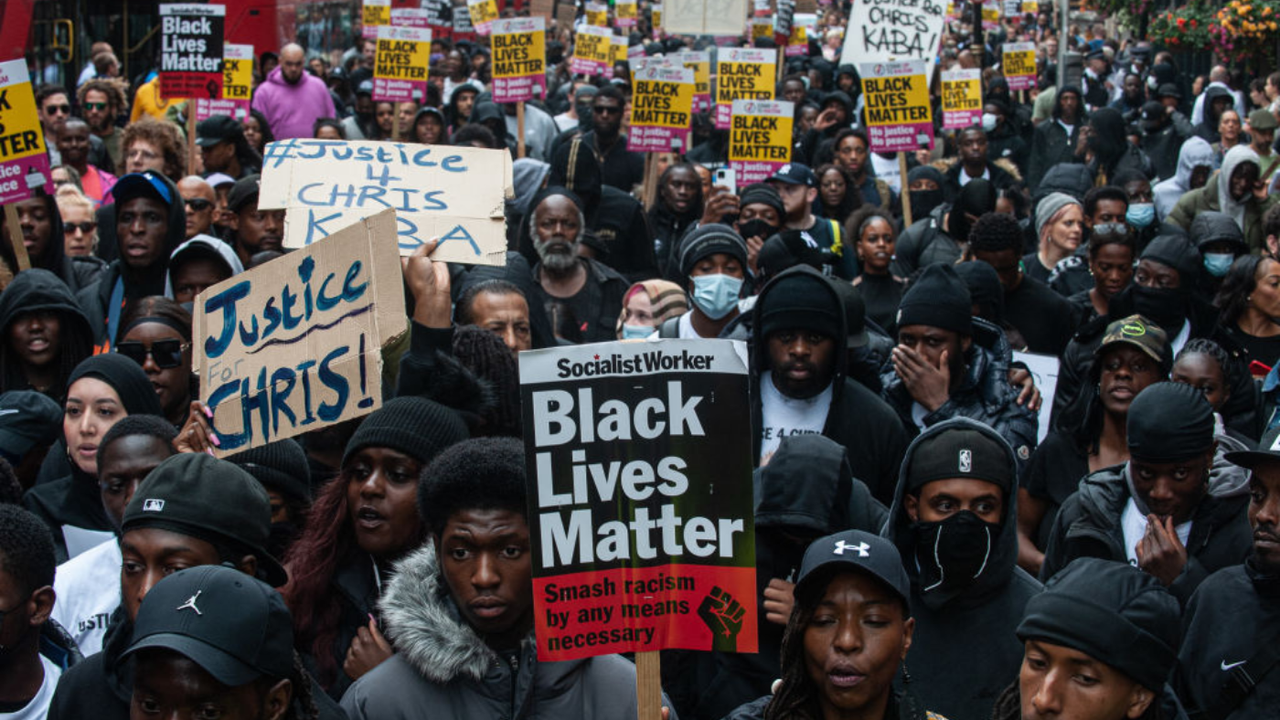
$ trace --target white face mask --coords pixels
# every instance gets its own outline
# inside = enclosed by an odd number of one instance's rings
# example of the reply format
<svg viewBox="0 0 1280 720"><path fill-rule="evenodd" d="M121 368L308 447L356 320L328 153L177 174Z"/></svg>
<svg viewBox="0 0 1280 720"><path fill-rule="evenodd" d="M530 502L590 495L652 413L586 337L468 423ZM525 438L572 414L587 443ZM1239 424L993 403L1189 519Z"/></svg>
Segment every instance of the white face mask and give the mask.
<svg viewBox="0 0 1280 720"><path fill-rule="evenodd" d="M988 133L993 131L997 128L998 118L995 114L987 113L983 113L982 118L982 128Z"/></svg>

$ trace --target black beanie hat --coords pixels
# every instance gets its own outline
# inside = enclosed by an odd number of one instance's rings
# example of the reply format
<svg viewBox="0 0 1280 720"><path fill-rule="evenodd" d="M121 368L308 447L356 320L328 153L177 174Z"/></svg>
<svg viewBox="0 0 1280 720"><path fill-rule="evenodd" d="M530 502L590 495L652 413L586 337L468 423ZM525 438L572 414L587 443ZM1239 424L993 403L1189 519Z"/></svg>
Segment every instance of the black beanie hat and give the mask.
<svg viewBox="0 0 1280 720"><path fill-rule="evenodd" d="M344 467L355 452L366 447L386 447L409 455L424 465L430 462L441 450L470 436L466 425L455 411L434 401L419 396L403 396L392 399L366 418L352 436L345 449L342 462Z"/></svg>
<svg viewBox="0 0 1280 720"><path fill-rule="evenodd" d="M944 264L933 264L924 268L917 279L910 286L900 301L896 322L898 328L913 325L922 325L944 329L964 335L972 335L971 295L953 266Z"/></svg>
<svg viewBox="0 0 1280 720"><path fill-rule="evenodd" d="M845 336L845 323L843 315L843 303L828 280L808 267L801 266L784 272L769 282L757 298L755 321L760 329L760 338L781 330L801 329L816 332L843 344Z"/></svg>
<svg viewBox="0 0 1280 720"><path fill-rule="evenodd" d="M1046 583L1044 590L1027 601L1023 618L1016 631L1019 640L1038 639L1077 650L1120 671L1144 687L1159 694L1175 664L1180 643L1180 607L1178 601L1152 576L1125 563L1092 558L1079 558L1069 564Z"/></svg>
<svg viewBox="0 0 1280 720"><path fill-rule="evenodd" d="M1178 271L1182 288L1188 288L1198 275L1202 260L1200 253L1189 239L1182 234L1162 233L1152 240L1142 252L1139 258L1155 261L1168 266Z"/></svg>
<svg viewBox="0 0 1280 720"><path fill-rule="evenodd" d="M309 502L312 497L309 463L305 452L297 442L291 439L284 439L237 453L227 459L245 470L269 490L274 490L290 498Z"/></svg>
<svg viewBox="0 0 1280 720"><path fill-rule="evenodd" d="M125 409L128 414L147 414L163 416L163 411L157 393L146 374L138 363L122 355L115 353L105 353L89 357L81 362L72 372L67 383L67 389L76 381L84 377L96 378L108 384L117 392Z"/></svg>
<svg viewBox="0 0 1280 720"><path fill-rule="evenodd" d="M956 273L962 279L969 291L972 305L978 305L981 311L981 316L997 324L1002 324L1004 316L1004 302L1003 287L994 268L985 262L974 261L961 263L955 266Z"/></svg>
<svg viewBox="0 0 1280 720"><path fill-rule="evenodd" d="M745 273L748 268L746 243L739 234L726 224L712 223L699 226L686 235L680 243L678 258L681 277L688 278L699 260L712 254L721 253L729 254L738 260Z"/></svg>
<svg viewBox="0 0 1280 720"><path fill-rule="evenodd" d="M1127 417L1127 442L1131 457L1156 462L1175 462L1190 459L1206 453L1213 447L1215 427L1214 411L1200 390L1188 384L1165 381L1153 384L1142 390L1132 401Z"/></svg>
<svg viewBox="0 0 1280 720"><path fill-rule="evenodd" d="M774 188L766 183L756 183L746 187L741 194L739 206L744 207L750 204L762 204L770 206L776 210L780 219L786 218L785 206L779 192Z"/></svg>
<svg viewBox="0 0 1280 720"><path fill-rule="evenodd" d="M953 418L929 427L910 447L904 470L907 492L913 492L930 482L946 479L974 479L989 482L998 486L1007 494L1013 492L1016 486L1017 470L1013 453L1007 442L990 430L967 418Z"/></svg>

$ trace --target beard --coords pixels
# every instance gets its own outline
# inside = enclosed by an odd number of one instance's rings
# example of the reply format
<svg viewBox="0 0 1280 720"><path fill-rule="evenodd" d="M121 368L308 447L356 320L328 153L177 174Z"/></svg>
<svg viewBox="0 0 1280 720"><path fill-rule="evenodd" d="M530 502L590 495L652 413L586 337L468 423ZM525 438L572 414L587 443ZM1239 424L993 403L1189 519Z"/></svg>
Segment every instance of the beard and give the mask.
<svg viewBox="0 0 1280 720"><path fill-rule="evenodd" d="M535 241L535 249L545 269L553 274L562 274L572 269L578 261L578 251L579 241L560 235L549 237L545 242Z"/></svg>

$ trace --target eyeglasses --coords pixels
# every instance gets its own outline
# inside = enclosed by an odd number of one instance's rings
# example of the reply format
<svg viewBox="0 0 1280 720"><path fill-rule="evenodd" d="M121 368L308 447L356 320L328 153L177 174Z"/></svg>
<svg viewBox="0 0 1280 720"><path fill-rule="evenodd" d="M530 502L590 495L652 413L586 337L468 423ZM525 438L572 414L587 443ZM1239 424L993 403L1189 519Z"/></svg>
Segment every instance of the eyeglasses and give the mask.
<svg viewBox="0 0 1280 720"><path fill-rule="evenodd" d="M107 109L108 105L106 102L84 102L83 106L85 110L91 110L102 111Z"/></svg>
<svg viewBox="0 0 1280 720"><path fill-rule="evenodd" d="M154 159L160 156L158 154L149 150L135 148L128 151L126 157L130 159L136 158L149 159Z"/></svg>
<svg viewBox="0 0 1280 720"><path fill-rule="evenodd" d="M71 111L71 106L68 104L64 104L60 105L45 105L45 112L50 115L59 114L69 115Z"/></svg>
<svg viewBox="0 0 1280 720"><path fill-rule="evenodd" d="M598 115L619 114L622 112L622 107L606 106L593 106L593 112Z"/></svg>
<svg viewBox="0 0 1280 720"><path fill-rule="evenodd" d="M78 232L84 234L88 234L93 233L96 229L98 223L91 221L86 221L79 223L64 223L64 229L73 232Z"/></svg>
<svg viewBox="0 0 1280 720"><path fill-rule="evenodd" d="M207 199L199 198L190 198L184 200L184 205L188 208L195 212L202 212L212 207L213 203Z"/></svg>
<svg viewBox="0 0 1280 720"><path fill-rule="evenodd" d="M152 342L149 346L139 341L123 341L116 344L116 352L144 366L148 355L160 369L169 369L178 367L183 364L183 353L190 345L176 339L166 339Z"/></svg>

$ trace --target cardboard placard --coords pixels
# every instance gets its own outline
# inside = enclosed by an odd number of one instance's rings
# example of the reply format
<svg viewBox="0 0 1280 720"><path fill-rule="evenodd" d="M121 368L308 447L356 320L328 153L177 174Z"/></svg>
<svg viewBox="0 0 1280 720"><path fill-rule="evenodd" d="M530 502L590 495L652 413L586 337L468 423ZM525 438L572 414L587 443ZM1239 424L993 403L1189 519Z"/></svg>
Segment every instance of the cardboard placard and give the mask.
<svg viewBox="0 0 1280 720"><path fill-rule="evenodd" d="M432 27L433 12L424 8L392 8L390 15L390 25L396 27L419 28L428 28Z"/></svg>
<svg viewBox="0 0 1280 720"><path fill-rule="evenodd" d="M43 188L48 195L54 194L50 171L50 163L27 66L23 59L0 62L0 205L29 199L36 188Z"/></svg>
<svg viewBox="0 0 1280 720"><path fill-rule="evenodd" d="M715 125L717 129L729 129L732 101L742 99L771 100L775 95L777 51L769 49L739 48L724 48L719 50L716 65L716 106Z"/></svg>
<svg viewBox="0 0 1280 720"><path fill-rule="evenodd" d="M709 50L686 50L671 56L677 62L694 71L694 113L704 113L712 108L712 55Z"/></svg>
<svg viewBox="0 0 1280 720"><path fill-rule="evenodd" d="M481 36L486 36L490 33L492 22L500 17L496 0L468 0L467 4L472 26L477 34Z"/></svg>
<svg viewBox="0 0 1280 720"><path fill-rule="evenodd" d="M633 90L631 124L627 141L628 150L639 152L671 152L674 140L678 140L681 148L688 148L688 137L692 124L694 85L693 71L682 67L665 67L657 63L646 63L632 73Z"/></svg>
<svg viewBox="0 0 1280 720"><path fill-rule="evenodd" d="M546 42L545 19L540 17L494 20L491 30L493 97L496 103L521 102L546 96Z"/></svg>
<svg viewBox="0 0 1280 720"><path fill-rule="evenodd" d="M503 265L506 251L504 200L513 196L511 153L501 150L365 141L343 141L295 138L266 145L258 206L263 209L282 208L287 209L283 245L291 249L309 246L345 226L390 207L395 209L398 231L395 238L401 255L408 255L435 236L442 239L432 258L450 262Z"/></svg>
<svg viewBox="0 0 1280 720"><path fill-rule="evenodd" d="M794 113L794 103L785 101L736 100L732 104L732 114L728 158L730 166L735 169L737 183L741 186L764 181L791 160Z"/></svg>
<svg viewBox="0 0 1280 720"><path fill-rule="evenodd" d="M420 101L426 97L431 48L432 32L428 28L380 26L377 33L374 77L373 100L393 102Z"/></svg>
<svg viewBox="0 0 1280 720"><path fill-rule="evenodd" d="M926 63L923 59L897 62L864 64L859 68L862 80L871 152L913 151L932 141L933 132Z"/></svg>
<svg viewBox="0 0 1280 720"><path fill-rule="evenodd" d="M615 5L615 23L618 28L628 29L636 26L638 21L638 9L636 0L616 0Z"/></svg>
<svg viewBox="0 0 1280 720"><path fill-rule="evenodd" d="M326 240L230 278L201 292L195 300L193 370L200 379L201 399L213 414L209 424L222 443L214 450L220 457L369 413L381 406L382 346L408 329L398 255L385 240L395 234L395 211L387 210L339 230Z"/></svg>
<svg viewBox="0 0 1280 720"><path fill-rule="evenodd" d="M1023 42L1019 43L1004 43L1002 50L1001 68L1011 91L1034 89L1037 85L1036 56L1036 48L1034 42Z"/></svg>
<svg viewBox="0 0 1280 720"><path fill-rule="evenodd" d="M225 44L223 50L223 82L221 99L196 98L196 120L201 121L214 115L226 115L242 122L248 117L252 93L253 75L253 45Z"/></svg>
<svg viewBox="0 0 1280 720"><path fill-rule="evenodd" d="M574 53L570 60L570 72L603 76L607 68L611 70L610 57L612 50L612 32L607 28L588 25L578 28L574 42Z"/></svg>
<svg viewBox="0 0 1280 720"><path fill-rule="evenodd" d="M934 61L941 41L944 22L944 6L937 0L853 0L845 36L840 63L859 65L866 63L885 62L913 59Z"/></svg>
<svg viewBox="0 0 1280 720"><path fill-rule="evenodd" d="M161 99L201 98L214 100L222 97L223 74L222 69L225 11L225 5L181 4L163 4L158 7L161 19L161 53L158 71Z"/></svg>
<svg viewBox="0 0 1280 720"><path fill-rule="evenodd" d="M363 0L361 16L362 20L362 37L376 39L377 35L377 27L391 24L390 14L391 6L390 0Z"/></svg>
<svg viewBox="0 0 1280 720"><path fill-rule="evenodd" d="M606 343L524 352L519 357L533 563L535 634L539 661L560 661L613 653L675 648L755 653L758 644L750 419L741 406L749 391L745 344L730 340L672 340L652 342Z"/></svg>
<svg viewBox="0 0 1280 720"><path fill-rule="evenodd" d="M604 28L608 27L608 4L597 2L587 2L585 8L586 23L590 26Z"/></svg>
<svg viewBox="0 0 1280 720"><path fill-rule="evenodd" d="M944 71L941 76L942 92L943 129L957 129L981 124L983 107L981 88L981 70L975 68Z"/></svg>
<svg viewBox="0 0 1280 720"><path fill-rule="evenodd" d="M681 35L741 36L750 9L749 0L664 0L664 9L661 28L668 34Z"/></svg>

